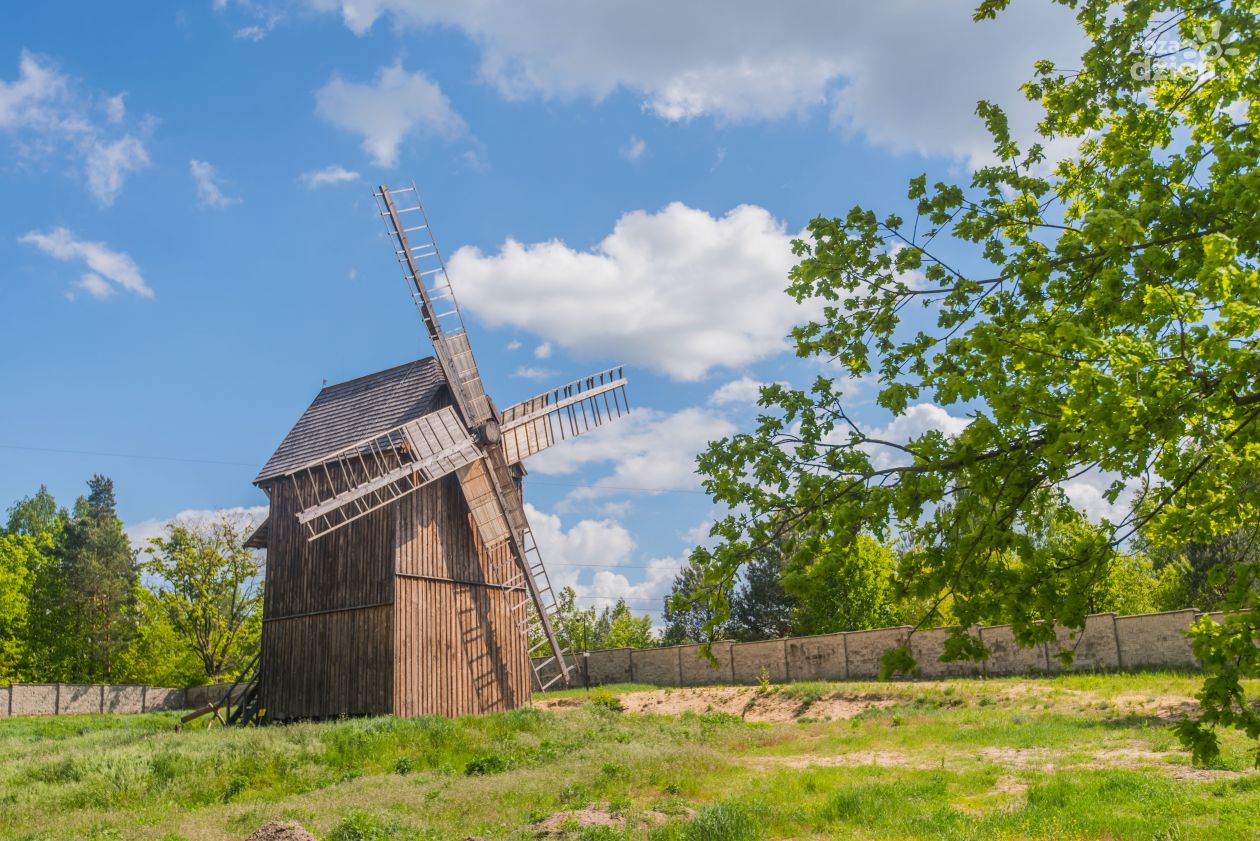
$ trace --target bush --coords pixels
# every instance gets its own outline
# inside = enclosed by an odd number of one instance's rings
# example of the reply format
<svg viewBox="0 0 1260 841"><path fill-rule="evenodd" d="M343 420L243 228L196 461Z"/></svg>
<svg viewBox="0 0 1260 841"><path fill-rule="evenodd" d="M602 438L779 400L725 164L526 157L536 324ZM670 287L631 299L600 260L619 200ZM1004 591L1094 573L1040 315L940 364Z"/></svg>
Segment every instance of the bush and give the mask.
<svg viewBox="0 0 1260 841"><path fill-rule="evenodd" d="M355 810L349 814L345 820L335 828L328 837L328 841L389 841L396 836L396 829L368 812L360 810Z"/></svg>

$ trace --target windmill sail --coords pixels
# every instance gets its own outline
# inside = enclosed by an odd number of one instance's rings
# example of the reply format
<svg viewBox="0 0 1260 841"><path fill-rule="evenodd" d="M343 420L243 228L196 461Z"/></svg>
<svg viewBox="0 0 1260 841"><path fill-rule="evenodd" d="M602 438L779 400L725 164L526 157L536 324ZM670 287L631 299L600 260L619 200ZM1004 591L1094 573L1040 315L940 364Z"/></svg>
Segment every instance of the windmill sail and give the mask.
<svg viewBox="0 0 1260 841"><path fill-rule="evenodd" d="M469 343L466 328L425 210L414 185L392 191L382 184L375 195L411 295L422 317L467 431L480 430L482 439L481 460L466 462L459 478L482 539L487 548L505 539L510 543L524 583L536 612L536 619L551 650L561 678L568 684L568 668L549 618L557 609L545 570L530 559L525 541L529 533L520 499L502 451L486 433L494 415Z"/></svg>
<svg viewBox="0 0 1260 841"><path fill-rule="evenodd" d="M451 473L481 458L482 453L452 408L446 407L335 452L320 457L288 474L302 506L297 518L308 530L312 540L386 505L436 479Z"/></svg>
<svg viewBox="0 0 1260 841"><path fill-rule="evenodd" d="M629 411L625 390L627 382L620 366L575 381L504 409L501 424L502 444L507 463L514 464L556 443L579 435L619 418Z"/></svg>

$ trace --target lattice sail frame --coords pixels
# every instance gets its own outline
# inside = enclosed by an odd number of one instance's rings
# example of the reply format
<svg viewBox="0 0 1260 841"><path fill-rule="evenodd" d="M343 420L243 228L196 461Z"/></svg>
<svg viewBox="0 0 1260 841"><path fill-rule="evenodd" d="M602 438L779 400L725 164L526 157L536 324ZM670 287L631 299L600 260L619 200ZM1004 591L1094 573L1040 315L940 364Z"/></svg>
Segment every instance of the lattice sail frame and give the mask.
<svg viewBox="0 0 1260 841"><path fill-rule="evenodd" d="M503 411L500 425L504 455L508 464L514 464L561 441L584 433L621 417L629 411L623 367L619 366L577 380L509 407Z"/></svg>

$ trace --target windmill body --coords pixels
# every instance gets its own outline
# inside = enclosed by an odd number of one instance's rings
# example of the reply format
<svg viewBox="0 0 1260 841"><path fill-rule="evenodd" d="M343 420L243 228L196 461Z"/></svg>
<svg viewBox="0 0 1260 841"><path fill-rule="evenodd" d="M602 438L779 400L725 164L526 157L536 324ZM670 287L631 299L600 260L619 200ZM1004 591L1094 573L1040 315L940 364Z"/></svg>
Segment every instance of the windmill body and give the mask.
<svg viewBox="0 0 1260 841"><path fill-rule="evenodd" d="M376 195L400 264L435 351L434 356L322 389L254 480L269 496L269 517L249 543L268 550L258 707L272 721L368 714L463 714L510 709L529 701L532 690L567 683L572 662L560 648L550 622L557 603L527 520L522 498L523 458L616 419L628 411L622 370L607 370L498 411L484 391L455 299L414 186L394 191L382 186Z"/></svg>

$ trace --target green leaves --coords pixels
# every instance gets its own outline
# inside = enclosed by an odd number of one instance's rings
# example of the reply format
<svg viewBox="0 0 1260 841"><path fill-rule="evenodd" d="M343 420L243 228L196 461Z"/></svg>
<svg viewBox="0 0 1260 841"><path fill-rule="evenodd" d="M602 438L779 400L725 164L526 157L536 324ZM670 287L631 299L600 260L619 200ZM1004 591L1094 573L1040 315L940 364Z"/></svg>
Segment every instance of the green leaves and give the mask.
<svg viewBox="0 0 1260 841"><path fill-rule="evenodd" d="M768 388L756 430L714 443L698 462L710 495L736 512L714 526L721 545L693 556L713 622L725 621L724 601L745 560L791 534L816 551L853 552L861 535L899 536L898 592L921 608L919 623L1010 620L1020 642L1055 641L1055 625L1078 629L1103 600L1137 602L1150 592L1150 575L1123 552L1136 536L1154 545L1204 545L1260 520L1260 134L1253 121L1260 98L1260 14L1252 7L1083 0L1070 3L1089 41L1072 73L1039 61L1025 90L1045 111L1035 139L1015 136L1002 110L984 101L976 109L991 133L996 162L975 172L966 186L911 179L905 207L861 208L811 221L787 294L824 302L823 316L792 331L796 352L876 382L879 404L896 417L929 400L971 420L962 432L927 431L907 441L879 441L847 414L845 396L824 378L806 390ZM1242 620L1225 632L1201 630L1194 643L1207 672L1201 723L1181 728L1201 759L1212 753L1217 725L1257 729L1245 706L1241 678L1260 674L1254 625ZM1134 63L1163 61L1150 33L1157 22L1174 41L1208 31L1242 50L1238 59L1198 74L1134 73ZM1087 474L1106 475L1108 502L1136 493L1133 512L1095 526L1069 504L1062 488ZM1260 568L1242 563L1221 606L1260 615ZM987 0L977 7L976 19L993 18L1007 3ZM981 657L962 637L949 656ZM907 319L915 311L926 311L928 326Z"/></svg>

